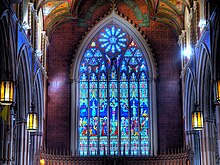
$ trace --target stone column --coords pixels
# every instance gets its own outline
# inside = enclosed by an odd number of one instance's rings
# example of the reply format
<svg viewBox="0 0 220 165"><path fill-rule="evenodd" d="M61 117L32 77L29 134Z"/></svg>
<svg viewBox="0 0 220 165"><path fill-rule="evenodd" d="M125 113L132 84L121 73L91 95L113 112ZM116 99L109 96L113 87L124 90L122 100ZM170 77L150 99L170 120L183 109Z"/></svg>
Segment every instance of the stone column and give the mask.
<svg viewBox="0 0 220 165"><path fill-rule="evenodd" d="M29 40L31 40L32 32L31 33L32 25L32 15L33 5L34 7L33 3L29 2L28 5L28 34Z"/></svg>
<svg viewBox="0 0 220 165"><path fill-rule="evenodd" d="M150 142L151 140L151 146L152 150L150 151L150 155L154 155L155 156L157 155L159 151L158 150L158 139L157 122L157 112L156 89L156 81L157 77L153 77L149 79L149 89L153 89L151 90L149 90L150 100L152 100L149 105L152 111L151 116L150 125L152 126L151 133L151 137Z"/></svg>
<svg viewBox="0 0 220 165"><path fill-rule="evenodd" d="M216 160L217 158L218 165L220 165L220 104L217 104L216 107L216 114L215 112L216 116L216 130L217 138L216 136L217 140L217 152L219 152L215 155L217 155Z"/></svg>
<svg viewBox="0 0 220 165"><path fill-rule="evenodd" d="M26 127L26 119L22 118L18 118L17 120L16 118L17 132L17 145L16 145L17 147L15 151L16 151L16 160L15 164L18 165L22 164L22 165L24 164L25 165L27 160L29 159L29 156L27 155L28 145L28 141Z"/></svg>
<svg viewBox="0 0 220 165"><path fill-rule="evenodd" d="M76 79L72 80L71 85L71 149L72 155L78 155L77 149L78 139L77 133L78 123L78 112L76 106L77 108L78 100L76 94L78 91L77 89L78 85L76 80L74 80Z"/></svg>
<svg viewBox="0 0 220 165"><path fill-rule="evenodd" d="M215 164L215 139L214 134L215 136L214 127L214 118L210 117L205 117L204 120L204 126L202 134L203 135L201 139L202 148L201 149L202 157L202 161L204 165Z"/></svg>
<svg viewBox="0 0 220 165"><path fill-rule="evenodd" d="M10 142L9 147L10 145L9 152L9 165L13 165L14 164L13 161L14 161L13 154L14 151L12 150L14 149L13 144L14 130L14 105L12 105L10 111Z"/></svg>

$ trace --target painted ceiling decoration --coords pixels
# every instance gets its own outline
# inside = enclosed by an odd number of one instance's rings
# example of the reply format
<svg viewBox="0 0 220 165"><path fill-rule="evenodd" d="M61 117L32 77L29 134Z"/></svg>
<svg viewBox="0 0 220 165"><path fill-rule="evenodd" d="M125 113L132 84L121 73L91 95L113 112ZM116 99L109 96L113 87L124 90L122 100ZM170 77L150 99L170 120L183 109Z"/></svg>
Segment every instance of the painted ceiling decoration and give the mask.
<svg viewBox="0 0 220 165"><path fill-rule="evenodd" d="M150 20L161 22L167 25L174 30L178 36L183 28L183 17L185 8L189 6L189 0L117 0L117 5L126 5L133 13L135 17L138 22L138 27L149 27L150 23ZM88 5L89 2L84 0L39 0L38 6L43 8L44 22L45 20L44 27L49 33L60 24L66 21L71 20L77 20L78 26L87 28L89 26L88 23L91 19L94 12L99 9L99 7L106 5L111 6L112 0L95 0ZM124 13L121 10L120 13Z"/></svg>
<svg viewBox="0 0 220 165"><path fill-rule="evenodd" d="M106 5L110 4L110 1L108 0L98 0L100 1L96 1L86 10L88 11L83 11L79 10L80 8L78 7L78 11L80 11L76 14L78 14L78 26L87 28L89 25L88 26L88 22L92 17L93 13L100 7L104 5ZM86 14L81 14L84 13Z"/></svg>
<svg viewBox="0 0 220 165"><path fill-rule="evenodd" d="M140 21L140 24L139 22L138 26L143 27L149 27L149 15L148 8L146 4L141 3L141 1L134 2L136 1L133 0L125 0L118 3L124 3L131 9L135 16L138 21Z"/></svg>

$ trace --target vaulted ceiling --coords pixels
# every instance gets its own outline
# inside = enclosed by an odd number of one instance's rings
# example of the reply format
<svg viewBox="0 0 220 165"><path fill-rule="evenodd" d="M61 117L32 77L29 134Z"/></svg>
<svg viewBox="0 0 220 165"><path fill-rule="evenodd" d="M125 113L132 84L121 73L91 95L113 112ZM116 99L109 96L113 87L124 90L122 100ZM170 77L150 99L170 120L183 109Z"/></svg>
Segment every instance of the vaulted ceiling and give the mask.
<svg viewBox="0 0 220 165"><path fill-rule="evenodd" d="M144 13L147 7L148 13L148 18L155 21L161 22L169 26L175 31L178 36L183 28L184 12L185 8L190 6L190 0L118 0L113 3L118 4L123 3L132 9L134 9L133 12L137 14L140 13ZM95 11L99 6L104 5L108 5L113 4L112 0L92 0L92 4L90 1L89 9L87 4L85 4L89 2L86 0L39 0L38 7L43 8L44 24L44 28L49 32L53 29L58 25L66 21L73 20L82 19L83 16L88 15ZM87 5L87 9L83 7ZM143 19L146 17L142 17Z"/></svg>

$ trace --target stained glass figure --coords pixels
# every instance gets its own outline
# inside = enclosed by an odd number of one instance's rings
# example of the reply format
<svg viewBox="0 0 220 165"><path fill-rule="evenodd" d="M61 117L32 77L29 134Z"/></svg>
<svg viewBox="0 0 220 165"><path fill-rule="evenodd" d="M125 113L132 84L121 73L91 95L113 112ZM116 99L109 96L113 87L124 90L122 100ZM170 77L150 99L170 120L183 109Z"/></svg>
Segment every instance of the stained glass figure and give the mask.
<svg viewBox="0 0 220 165"><path fill-rule="evenodd" d="M138 85L137 78L135 74L136 73L132 73L130 79L130 112L130 123L131 131L130 129L131 137L131 150L133 155L138 155L139 141L138 142L139 136L139 121L138 108L139 110L138 103Z"/></svg>
<svg viewBox="0 0 220 165"><path fill-rule="evenodd" d="M99 88L99 123L100 127L99 136L100 140L99 145L100 156L101 155L107 154L108 142L108 121L109 123L108 117L108 113L107 115L108 109L107 110L108 105L107 96L108 95L107 90L107 84L106 67L105 65L102 61L102 66L100 71L101 71L100 75Z"/></svg>
<svg viewBox="0 0 220 165"><path fill-rule="evenodd" d="M100 31L91 41L84 53L80 64L79 71L79 125L78 129L79 143L78 147L79 155L83 156L96 155L143 155L150 155L150 138L149 134L150 130L149 123L150 118L149 114L148 79L148 72L146 62L142 52L136 43L128 33L122 28L115 24L113 25L109 25L102 29Z"/></svg>
<svg viewBox="0 0 220 165"><path fill-rule="evenodd" d="M129 113L128 94L128 80L127 76L125 72L122 72L120 80L120 121L121 133L120 131L121 137L121 146L120 151L121 149L121 155L129 155L129 116L128 111Z"/></svg>
<svg viewBox="0 0 220 165"><path fill-rule="evenodd" d="M89 117L90 115L89 133L89 151L90 155L96 155L98 150L98 122L99 124L98 117L98 101L97 97L98 99L98 90L97 77L95 73L93 72L90 77L89 91L90 93L89 97L90 99L90 110Z"/></svg>
<svg viewBox="0 0 220 165"><path fill-rule="evenodd" d="M114 155L118 153L118 89L117 78L117 74L115 65L113 65L110 74L110 81L109 85L110 89L109 88L110 98L110 103L109 105L110 113L109 117L110 115L110 155Z"/></svg>
<svg viewBox="0 0 220 165"><path fill-rule="evenodd" d="M80 97L80 108L79 131L79 139L80 137L79 149L80 155L87 155L88 149L88 79L85 73L82 73L80 80L80 90L81 88Z"/></svg>

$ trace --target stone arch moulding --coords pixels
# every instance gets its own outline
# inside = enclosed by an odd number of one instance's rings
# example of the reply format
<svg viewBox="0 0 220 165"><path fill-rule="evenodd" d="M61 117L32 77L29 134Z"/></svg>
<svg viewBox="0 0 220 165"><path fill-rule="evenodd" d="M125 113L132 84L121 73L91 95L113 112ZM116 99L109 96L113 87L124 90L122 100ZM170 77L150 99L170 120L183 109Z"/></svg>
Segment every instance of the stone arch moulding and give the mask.
<svg viewBox="0 0 220 165"><path fill-rule="evenodd" d="M43 96L44 98L43 94L42 73L40 68L38 68L34 76L35 91L36 93L37 99L35 100L37 100L35 104L36 104L37 108L36 110L39 116L39 121L38 119L39 125L39 131L40 133L43 132L43 127L44 111L44 101Z"/></svg>
<svg viewBox="0 0 220 165"><path fill-rule="evenodd" d="M15 80L18 81L20 76L22 76L24 81L24 88L23 92L25 92L24 95L26 108L27 111L29 106L31 102L31 77L30 64L28 58L28 49L26 44L23 44L20 49L19 52L16 62L15 75ZM19 70L20 68L23 74L21 75L19 74ZM26 111L23 117L25 118L25 116L27 112Z"/></svg>
<svg viewBox="0 0 220 165"><path fill-rule="evenodd" d="M193 103L192 102L194 98L194 103L195 101L195 94L196 92L194 75L191 69L192 68L188 68L186 73L186 77L185 81L186 83L185 87L184 91L185 89L184 103L185 107L184 105L184 113L183 113L185 120L185 131L190 131L191 129L191 120L190 122L191 118L191 112L193 111L190 111L191 107Z"/></svg>
<svg viewBox="0 0 220 165"><path fill-rule="evenodd" d="M2 45L3 50L0 50L1 51L2 51L3 58L0 60L7 58L8 58L9 70L11 73L11 77L14 81L15 74L14 70L15 58L15 47L16 49L15 42L15 36L13 32L14 31L13 24L13 19L11 11L8 9L5 10L1 12L3 13L0 13L0 24L2 24L2 29L0 30L1 36L2 37L0 41ZM8 26L9 22L11 24L10 29ZM0 65L3 65L5 67L6 63L2 64ZM9 49L7 52L5 51L8 49Z"/></svg>
<svg viewBox="0 0 220 165"><path fill-rule="evenodd" d="M201 75L202 76L204 75L199 73L200 72L202 73L201 70L202 69L208 65L209 68L210 66L211 75L212 73L211 77L213 78L213 72L212 74L213 69L211 59L212 59L208 46L203 42L202 42L199 48L199 62L197 71L200 71L197 73L198 75L199 76ZM200 77L197 78L200 79L198 78L202 79Z"/></svg>
<svg viewBox="0 0 220 165"><path fill-rule="evenodd" d="M200 102L200 108L202 108L204 107L205 99L206 98L204 98L207 93L205 92L206 84L205 86L208 77L206 76L210 76L210 80L213 80L213 70L211 60L210 61L211 57L207 46L205 43L202 43L200 47L199 64L197 71L198 77L198 94ZM207 75L207 71L209 70L210 71L210 75ZM204 115L205 117L205 112Z"/></svg>
<svg viewBox="0 0 220 165"><path fill-rule="evenodd" d="M201 132L201 162L203 165L205 161L208 164L215 164L215 159L214 161L215 156L213 151L215 151L215 146L212 142L215 136L215 129L211 129L215 127L215 114L213 109L214 107L214 101L213 103L214 98L213 73L213 69L211 60L211 56L208 49L207 45L203 42L200 47L199 61L198 72L198 89L200 105L200 110L204 111L203 112L204 124L203 129ZM211 145L206 145L207 143ZM210 152L205 152L208 151Z"/></svg>
<svg viewBox="0 0 220 165"><path fill-rule="evenodd" d="M157 155L158 151L158 145L157 122L157 115L156 92L156 84L155 80L157 77L157 69L154 57L149 45L144 38L137 29L128 22L113 11L112 13L101 21L90 30L84 38L80 44L74 56L73 55L73 60L71 66L70 75L70 79L72 79L71 90L71 147L72 153L77 153L77 145L78 139L77 135L78 115L78 94L79 90L78 85L78 69L80 65L80 62L87 47L91 40L102 28L111 23L114 23L118 25L126 31L127 31L130 36L134 39L145 57L148 68L149 80L149 101L150 99L149 108L151 113L150 116L150 129L151 127L150 136L150 141L151 145L150 146L151 150L150 152L150 156Z"/></svg>
<svg viewBox="0 0 220 165"><path fill-rule="evenodd" d="M28 58L28 48L26 44L23 44L18 52L18 55L16 61L15 75L16 79L16 88L15 93L16 91L16 96L15 96L17 100L16 105L15 105L17 109L17 122L20 124L17 124L15 128L16 128L15 133L17 137L22 137L20 138L15 140L16 149L14 151L16 156L15 159L15 164L26 164L28 159L26 159L25 155L22 154L23 152L27 154L30 149L28 143L28 138L29 140L28 134L26 128L26 115L29 111L31 100L31 77L30 64Z"/></svg>

